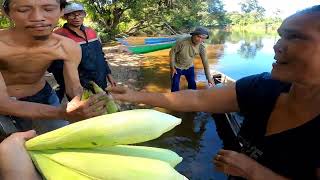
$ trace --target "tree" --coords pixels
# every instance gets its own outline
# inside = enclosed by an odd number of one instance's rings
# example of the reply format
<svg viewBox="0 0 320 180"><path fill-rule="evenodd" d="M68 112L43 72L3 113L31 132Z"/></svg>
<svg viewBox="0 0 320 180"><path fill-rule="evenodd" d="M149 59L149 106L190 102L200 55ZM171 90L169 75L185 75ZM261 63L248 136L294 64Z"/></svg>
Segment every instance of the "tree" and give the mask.
<svg viewBox="0 0 320 180"><path fill-rule="evenodd" d="M240 4L241 10L245 13L250 13L254 11L258 8L260 7L257 0L243 0L238 4Z"/></svg>
<svg viewBox="0 0 320 180"><path fill-rule="evenodd" d="M230 23L230 21L226 16L226 11L225 11L223 2L220 0L209 0L209 5L208 10L210 14L210 17L211 19L216 21L216 25L221 28L226 26L226 25Z"/></svg>
<svg viewBox="0 0 320 180"><path fill-rule="evenodd" d="M172 33L172 27L175 31L182 32L189 31L195 27L200 25L204 26L223 27L227 23L223 3L219 0L79 0L84 4L89 17L103 40L113 39L118 33L125 33L130 35L134 35L140 32L149 34L164 33Z"/></svg>
<svg viewBox="0 0 320 180"><path fill-rule="evenodd" d="M174 0L80 0L85 6L87 11L90 18L95 24L97 29L105 38L110 39L114 38L115 35L123 31L127 33L134 33L138 30L143 29L149 27L153 25L157 27L162 26L157 23L163 19L162 13L168 9L172 9L176 1Z"/></svg>
<svg viewBox="0 0 320 180"><path fill-rule="evenodd" d="M123 15L126 10L130 9L131 0L81 0L81 1L85 6L88 14L92 21L96 23L99 31L106 34L106 35L113 36L117 33L117 27Z"/></svg>
<svg viewBox="0 0 320 180"><path fill-rule="evenodd" d="M261 21L264 17L265 12L266 10L261 6L259 4L257 0L243 0L239 3L241 7L241 10L246 14L249 21L252 21L249 19L252 19L254 21Z"/></svg>

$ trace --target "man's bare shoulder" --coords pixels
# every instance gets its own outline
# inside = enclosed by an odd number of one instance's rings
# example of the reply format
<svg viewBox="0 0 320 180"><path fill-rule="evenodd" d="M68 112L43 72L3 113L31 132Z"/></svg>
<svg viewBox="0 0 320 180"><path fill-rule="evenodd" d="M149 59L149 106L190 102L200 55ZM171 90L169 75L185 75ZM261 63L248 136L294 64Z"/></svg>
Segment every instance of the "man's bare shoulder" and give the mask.
<svg viewBox="0 0 320 180"><path fill-rule="evenodd" d="M66 48L70 49L74 48L78 48L79 46L76 42L71 39L58 34L53 33L52 35L54 39L56 39Z"/></svg>
<svg viewBox="0 0 320 180"><path fill-rule="evenodd" d="M60 43L61 41L61 45L66 53L67 56L69 57L76 56L80 56L81 58L81 49L80 45L75 42L75 41L71 39L58 34L53 33L52 35L54 39L57 39ZM74 59L72 58L68 58L65 60Z"/></svg>

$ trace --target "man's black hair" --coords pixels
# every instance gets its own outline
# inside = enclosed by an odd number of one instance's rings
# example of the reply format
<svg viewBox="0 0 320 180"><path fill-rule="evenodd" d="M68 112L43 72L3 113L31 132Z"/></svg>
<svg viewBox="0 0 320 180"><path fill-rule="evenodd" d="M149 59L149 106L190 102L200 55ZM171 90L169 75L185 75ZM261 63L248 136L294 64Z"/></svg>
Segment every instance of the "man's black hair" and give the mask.
<svg viewBox="0 0 320 180"><path fill-rule="evenodd" d="M317 5L310 7L303 10L297 12L296 14L298 15L303 14L307 14L320 13L320 5Z"/></svg>
<svg viewBox="0 0 320 180"><path fill-rule="evenodd" d="M10 10L9 5L11 1L12 0L3 0L3 2L2 6L4 10L5 13L8 14L9 14ZM67 6L67 1L65 0L56 0L59 4L60 2L60 7L61 9L65 8L66 4Z"/></svg>

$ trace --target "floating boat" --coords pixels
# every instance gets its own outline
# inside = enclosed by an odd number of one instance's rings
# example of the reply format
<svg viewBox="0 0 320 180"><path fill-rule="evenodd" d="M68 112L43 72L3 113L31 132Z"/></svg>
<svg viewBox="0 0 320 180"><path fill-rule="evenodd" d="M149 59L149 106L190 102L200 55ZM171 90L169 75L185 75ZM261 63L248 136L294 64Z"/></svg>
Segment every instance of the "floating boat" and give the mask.
<svg viewBox="0 0 320 180"><path fill-rule="evenodd" d="M120 38L116 38L117 41L123 45L130 46L144 45L153 44L163 43L170 42L178 41L187 37L191 37L190 36L189 34L176 34L178 35L159 37L139 37L131 36Z"/></svg>
<svg viewBox="0 0 320 180"><path fill-rule="evenodd" d="M155 44L169 42L176 41L176 38L174 37L155 37L153 38L146 38L144 41L145 44Z"/></svg>
<svg viewBox="0 0 320 180"><path fill-rule="evenodd" d="M143 45L146 43L144 42L147 37L127 37L125 38L116 38L117 41L123 45L129 46L138 45Z"/></svg>
<svg viewBox="0 0 320 180"><path fill-rule="evenodd" d="M115 38L117 41L123 45L129 45L129 43L124 39L126 38Z"/></svg>
<svg viewBox="0 0 320 180"><path fill-rule="evenodd" d="M171 41L169 42L153 44L141 45L132 46L128 46L128 48L132 53L137 54L142 54L151 52L161 50L171 48L174 44L175 46L176 41Z"/></svg>
<svg viewBox="0 0 320 180"><path fill-rule="evenodd" d="M239 113L235 112L229 112L231 113L227 113L217 114L216 113L212 114L212 116L215 121L217 129L217 132L220 138L223 140L224 146L227 149L240 150L241 146L239 140L238 142L237 137L244 119L243 118ZM235 82L235 80L229 77L223 73L217 71L213 71L213 80L214 80L217 87L221 87Z"/></svg>

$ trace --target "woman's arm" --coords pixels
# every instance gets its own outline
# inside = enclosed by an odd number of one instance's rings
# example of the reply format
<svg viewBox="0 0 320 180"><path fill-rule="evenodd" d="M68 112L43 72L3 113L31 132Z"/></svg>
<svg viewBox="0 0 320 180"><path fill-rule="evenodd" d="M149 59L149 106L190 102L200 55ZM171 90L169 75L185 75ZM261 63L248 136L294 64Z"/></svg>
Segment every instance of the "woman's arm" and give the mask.
<svg viewBox="0 0 320 180"><path fill-rule="evenodd" d="M235 112L239 111L236 94L235 84L231 84L231 85L223 87L217 88L213 88L202 90L185 90L172 93L155 93L139 92L131 90L127 88L119 87L113 87L106 89L112 93L113 97L118 100L131 102L136 103L141 103L159 107L166 108L171 110L187 112L210 112L214 113Z"/></svg>

